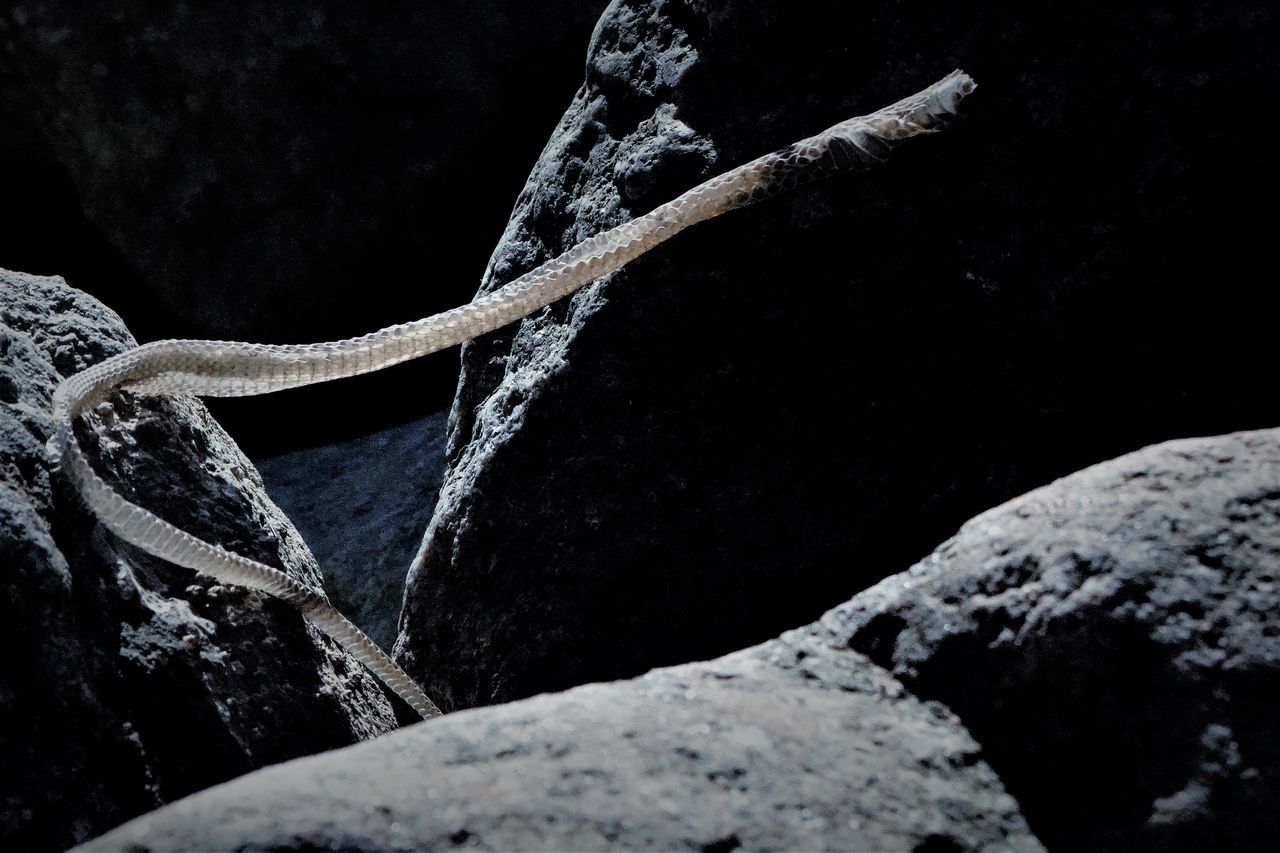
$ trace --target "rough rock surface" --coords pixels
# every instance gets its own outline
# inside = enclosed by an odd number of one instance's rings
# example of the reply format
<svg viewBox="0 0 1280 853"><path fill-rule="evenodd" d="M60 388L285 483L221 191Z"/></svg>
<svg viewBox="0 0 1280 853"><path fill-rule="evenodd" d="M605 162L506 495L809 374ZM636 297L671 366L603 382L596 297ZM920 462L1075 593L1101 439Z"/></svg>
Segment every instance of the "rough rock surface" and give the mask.
<svg viewBox="0 0 1280 853"><path fill-rule="evenodd" d="M334 605L387 650L395 642L406 573L432 514L444 464L445 415L440 413L352 440L289 452L256 462L270 495L301 533L324 573L325 584Z"/></svg>
<svg viewBox="0 0 1280 853"><path fill-rule="evenodd" d="M395 715L374 679L282 602L215 585L117 542L90 519L66 484L46 468L50 397L59 379L134 344L117 315L61 280L0 270L0 562L6 577L0 595L0 845L7 849L62 849L163 803L270 763L356 742L395 727ZM154 400L121 395L80 437L99 471L125 495L205 538L280 567L311 585L320 584L318 568L294 528L266 496L258 473L196 400Z"/></svg>
<svg viewBox="0 0 1280 853"><path fill-rule="evenodd" d="M975 513L1080 467L1173 436L1225 432L1280 423L1280 398L1256 390L1271 386L1273 310L1255 272L1271 268L1270 240L1253 200L1280 194L1280 167L1268 148L1280 98L1275 3L1247 0L1222 6L1183 3L959 4L940 16L893 3L619 0L603 15L592 40L584 83L532 173L483 282L487 291L582 237L646 211L706 176L907 94L960 66L979 81L959 126L900 150L885 170L826 183L693 229L617 275L512 330L469 344L451 422L450 466L420 564L410 582L400 646L405 663L450 708L498 701L726 652L811 620L837 602L921 557Z"/></svg>
<svg viewBox="0 0 1280 853"><path fill-rule="evenodd" d="M965 722L1046 846L1061 851L1273 850L1280 833L1280 726L1280 429L1166 443L1090 468L976 517L925 561L859 595L823 620L840 639L893 671L916 696L945 703Z"/></svg>
<svg viewBox="0 0 1280 853"><path fill-rule="evenodd" d="M98 851L338 849L629 850L761 850L1028 851L1041 849L968 735L942 706L920 702L862 656L833 645L823 629L809 628L713 662L657 671L633 681L589 686L502 706L468 711L420 724L373 742L251 774L134 821L83 848Z"/></svg>

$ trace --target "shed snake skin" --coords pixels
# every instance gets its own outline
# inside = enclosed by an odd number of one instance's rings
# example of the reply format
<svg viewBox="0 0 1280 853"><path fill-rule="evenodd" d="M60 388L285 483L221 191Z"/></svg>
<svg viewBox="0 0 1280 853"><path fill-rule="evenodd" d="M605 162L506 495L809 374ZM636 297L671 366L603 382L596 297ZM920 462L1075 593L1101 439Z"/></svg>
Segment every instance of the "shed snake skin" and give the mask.
<svg viewBox="0 0 1280 853"><path fill-rule="evenodd" d="M840 123L823 132L710 179L647 214L587 239L488 295L443 313L355 338L317 344L285 345L193 340L161 340L115 355L62 381L53 397L54 426L48 445L51 462L65 473L95 517L117 536L152 555L228 583L263 591L293 604L318 629L339 643L424 718L441 714L436 704L388 655L317 592L275 568L204 541L125 499L96 474L74 437L73 421L122 389L145 394L251 396L367 373L451 347L521 319L642 255L687 227L795 186L835 172L867 168L883 161L895 142L942 128L975 85L969 76L957 70L926 89L877 112Z"/></svg>

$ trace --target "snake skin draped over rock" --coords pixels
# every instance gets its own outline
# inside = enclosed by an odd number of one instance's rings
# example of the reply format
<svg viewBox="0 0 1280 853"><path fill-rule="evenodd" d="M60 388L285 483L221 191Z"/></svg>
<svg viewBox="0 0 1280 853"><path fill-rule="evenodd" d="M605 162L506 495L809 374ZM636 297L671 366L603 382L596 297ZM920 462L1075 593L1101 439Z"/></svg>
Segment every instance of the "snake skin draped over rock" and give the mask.
<svg viewBox="0 0 1280 853"><path fill-rule="evenodd" d="M894 143L942 128L975 85L969 76L958 70L920 92L870 115L854 118L711 179L645 215L590 238L499 289L468 304L410 323L392 326L361 337L319 344L275 345L219 341L167 340L149 343L107 359L62 382L54 396L55 428L48 447L53 462L62 466L93 513L120 538L156 556L223 581L262 590L296 605L306 618L347 649L425 718L441 713L433 701L388 655L316 592L276 569L202 540L121 497L95 473L74 439L73 422L119 389L152 394L196 394L221 397L257 395L371 372L451 347L521 319L635 259L690 226L784 190L836 172L868 168L884 160Z"/></svg>

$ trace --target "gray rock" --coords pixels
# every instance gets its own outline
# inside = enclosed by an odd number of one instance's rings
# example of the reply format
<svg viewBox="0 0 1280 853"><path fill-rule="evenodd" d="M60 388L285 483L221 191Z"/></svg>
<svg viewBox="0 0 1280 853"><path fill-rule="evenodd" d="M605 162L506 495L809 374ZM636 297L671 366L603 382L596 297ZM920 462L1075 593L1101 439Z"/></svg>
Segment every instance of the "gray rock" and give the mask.
<svg viewBox="0 0 1280 853"><path fill-rule="evenodd" d="M834 645L822 629L810 628L713 662L657 671L633 681L589 686L502 706L462 712L415 726L366 744L261 771L156 811L84 846L83 851L343 849L648 850L822 849L920 851L1041 850L974 743L944 707L919 702L865 658Z"/></svg>
<svg viewBox="0 0 1280 853"><path fill-rule="evenodd" d="M324 573L325 584L334 605L376 641L388 650L395 641L406 572L432 514L444 464L445 414L439 413L359 438L280 454L256 462L271 496L302 534Z"/></svg>
<svg viewBox="0 0 1280 853"><path fill-rule="evenodd" d="M267 764L355 742L396 727L392 709L371 676L281 602L219 586L141 553L97 527L62 479L47 470L44 445L50 429L50 397L59 379L134 344L117 315L61 280L0 270L0 562L6 575L0 599L0 731L0 845L8 849L62 849L163 803ZM197 400L158 400L121 395L79 437L101 473L126 496L213 542L279 567L314 587L321 583L317 566L295 529L266 496L258 473Z"/></svg>
<svg viewBox="0 0 1280 853"><path fill-rule="evenodd" d="M704 177L914 91L959 66L980 83L958 127L901 149L882 171L831 181L697 227L614 276L515 328L467 345L451 423L450 462L438 508L407 592L401 659L449 709L499 701L727 652L778 635L919 559L974 514L1075 469L1175 435L1209 434L1280 422L1280 398L1270 394L1274 310L1255 274L1274 265L1252 198L1280 195L1280 168L1266 141L1278 110L1276 4L1259 0L1189 13L1184 3L1072 5L1069 16L1010 1L963 5L945 16L885 3L617 0L596 26L582 87L532 172L482 284L486 292L588 234L640 214ZM1207 116L1258 115L1257 133Z"/></svg>
<svg viewBox="0 0 1280 853"><path fill-rule="evenodd" d="M855 597L823 620L838 638L893 671L916 696L945 703L964 721L1048 848L1065 851L1272 850L1280 833L1280 737L1276 724L1280 690L1280 429L1165 443L1086 470L978 516L925 561Z"/></svg>

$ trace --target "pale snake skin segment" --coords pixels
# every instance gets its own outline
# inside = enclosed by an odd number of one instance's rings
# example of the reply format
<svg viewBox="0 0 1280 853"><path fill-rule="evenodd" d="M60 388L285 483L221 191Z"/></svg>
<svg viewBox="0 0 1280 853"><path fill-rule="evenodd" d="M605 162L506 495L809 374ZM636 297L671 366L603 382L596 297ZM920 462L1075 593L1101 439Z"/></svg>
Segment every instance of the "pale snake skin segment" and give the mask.
<svg viewBox="0 0 1280 853"><path fill-rule="evenodd" d="M200 539L125 499L95 473L73 436L73 421L120 389L153 394L192 394L223 397L256 395L367 373L451 347L521 319L628 263L689 226L830 173L869 167L884 160L894 142L942 128L975 85L969 76L958 70L922 91L874 113L845 121L821 133L712 178L643 216L592 237L474 302L414 322L392 326L357 338L317 344L275 345L221 341L167 340L148 343L105 360L61 382L53 397L54 426L48 445L51 463L65 471L94 516L117 536L152 555L219 580L266 592L294 604L312 624L345 648L424 718L442 713L422 689L367 636L329 604L326 598L283 572Z"/></svg>

